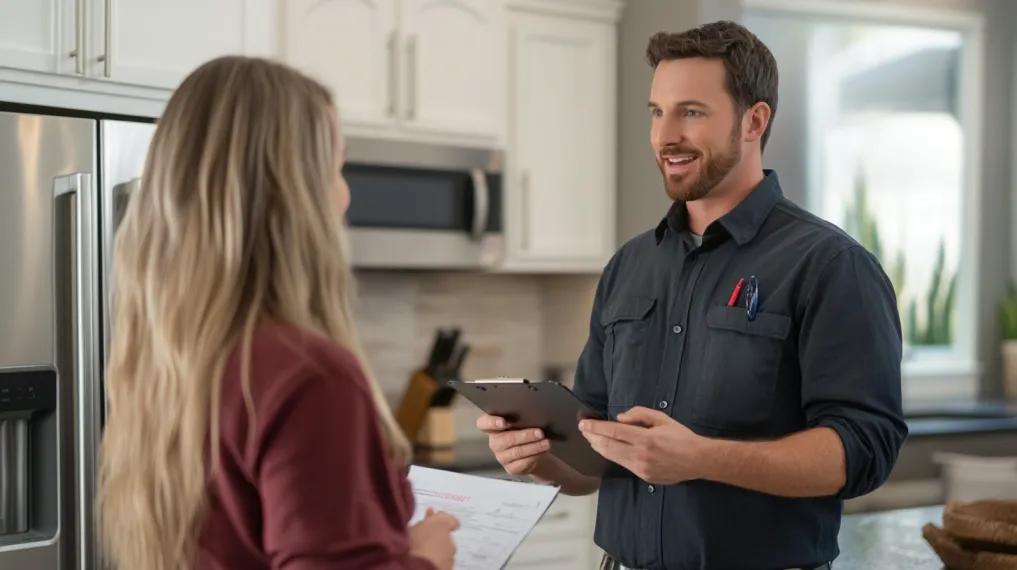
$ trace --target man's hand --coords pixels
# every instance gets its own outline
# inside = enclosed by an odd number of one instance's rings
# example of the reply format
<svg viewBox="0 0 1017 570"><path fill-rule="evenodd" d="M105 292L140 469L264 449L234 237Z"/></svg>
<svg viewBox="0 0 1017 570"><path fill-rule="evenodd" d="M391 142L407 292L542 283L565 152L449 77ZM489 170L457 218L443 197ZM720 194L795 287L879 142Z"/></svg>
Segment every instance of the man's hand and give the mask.
<svg viewBox="0 0 1017 570"><path fill-rule="evenodd" d="M842 440L833 429L826 427L811 428L774 440L743 441L709 438L698 435L666 414L649 408L635 407L617 417L618 422L582 420L580 428L595 450L606 458L626 468L639 478L649 483L667 485L698 479L713 481L768 494L785 497L818 497L836 495L846 485L846 458Z"/></svg>
<svg viewBox="0 0 1017 570"><path fill-rule="evenodd" d="M664 413L644 407L635 407L617 416L617 422L584 419L580 424L580 429L595 451L607 459L624 467L645 482L657 484L674 484L704 477L702 455L703 444L705 439Z"/></svg>
<svg viewBox="0 0 1017 570"><path fill-rule="evenodd" d="M550 442L545 436L542 430L535 428L513 429L504 418L488 415L478 417L477 428L488 434L490 448L499 462L510 475L530 475L535 481L560 485L562 492L569 495L588 495L599 489L600 479L583 475L550 454Z"/></svg>
<svg viewBox="0 0 1017 570"><path fill-rule="evenodd" d="M487 434L489 438L489 447L498 461L510 475L528 475L533 473L542 457L547 457L550 449L550 442L539 429L535 428L512 430L504 418L488 415L484 415L477 419L477 428Z"/></svg>

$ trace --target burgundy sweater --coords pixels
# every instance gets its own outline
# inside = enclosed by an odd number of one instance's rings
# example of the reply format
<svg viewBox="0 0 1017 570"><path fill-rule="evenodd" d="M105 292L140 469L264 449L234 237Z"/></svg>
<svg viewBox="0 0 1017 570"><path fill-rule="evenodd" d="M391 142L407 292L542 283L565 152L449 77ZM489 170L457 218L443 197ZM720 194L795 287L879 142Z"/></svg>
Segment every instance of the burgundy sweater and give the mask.
<svg viewBox="0 0 1017 570"><path fill-rule="evenodd" d="M230 357L221 389L220 466L210 480L207 515L199 539L196 568L202 570L264 569L310 570L355 569L362 570L435 569L429 561L410 555L407 523L413 512L413 496L403 470L386 458L383 436L366 379L354 355L328 339L279 324L262 326L255 334L252 347L251 386L255 412L251 431L241 385L239 350Z"/></svg>

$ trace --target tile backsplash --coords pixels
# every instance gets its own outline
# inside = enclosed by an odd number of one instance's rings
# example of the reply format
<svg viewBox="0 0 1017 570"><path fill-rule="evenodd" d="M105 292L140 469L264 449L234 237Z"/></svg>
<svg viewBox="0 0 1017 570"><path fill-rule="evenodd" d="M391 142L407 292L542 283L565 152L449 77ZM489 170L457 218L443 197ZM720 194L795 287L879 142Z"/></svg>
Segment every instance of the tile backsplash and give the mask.
<svg viewBox="0 0 1017 570"><path fill-rule="evenodd" d="M424 366L437 328L457 326L463 330L462 340L472 346L463 370L464 379L505 376L544 379L544 368L549 365L572 369L587 338L589 314L597 282L597 276L549 276L453 272L376 271L357 271L356 319L369 363L390 403L396 407L411 373ZM464 437L476 434L472 427L476 414L471 404L460 400L456 403L457 432Z"/></svg>

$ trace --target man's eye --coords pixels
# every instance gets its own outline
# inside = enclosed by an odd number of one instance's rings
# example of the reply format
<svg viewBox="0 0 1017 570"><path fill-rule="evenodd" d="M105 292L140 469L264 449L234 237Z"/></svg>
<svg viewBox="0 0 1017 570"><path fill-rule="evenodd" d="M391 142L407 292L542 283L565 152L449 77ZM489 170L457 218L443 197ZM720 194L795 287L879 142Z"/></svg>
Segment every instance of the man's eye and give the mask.
<svg viewBox="0 0 1017 570"><path fill-rule="evenodd" d="M702 114L701 112L697 110L690 109L685 111L684 116L689 118L701 116Z"/></svg>

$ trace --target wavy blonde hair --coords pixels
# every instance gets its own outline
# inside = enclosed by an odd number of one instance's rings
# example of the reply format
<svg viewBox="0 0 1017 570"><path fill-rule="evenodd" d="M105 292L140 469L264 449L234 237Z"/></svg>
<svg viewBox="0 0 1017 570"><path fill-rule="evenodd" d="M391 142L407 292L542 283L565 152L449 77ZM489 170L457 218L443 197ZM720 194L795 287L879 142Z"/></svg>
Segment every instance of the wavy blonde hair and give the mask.
<svg viewBox="0 0 1017 570"><path fill-rule="evenodd" d="M283 65L253 58L227 57L210 61L188 76L170 99L151 143L143 178L127 209L115 243L113 337L106 381L109 410L101 451L99 515L105 561L121 569L172 570L191 567L202 520L209 474L218 462L219 391L227 360L233 349L241 350L244 395L252 421L254 412L249 383L250 345L256 326L267 320L283 322L326 336L364 359L349 309L352 281L344 250L342 219L334 194L339 175L341 143L331 95L320 84ZM409 448L376 383L368 373L380 422L389 444L389 455L405 463Z"/></svg>

